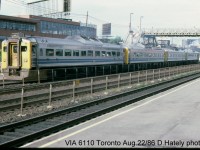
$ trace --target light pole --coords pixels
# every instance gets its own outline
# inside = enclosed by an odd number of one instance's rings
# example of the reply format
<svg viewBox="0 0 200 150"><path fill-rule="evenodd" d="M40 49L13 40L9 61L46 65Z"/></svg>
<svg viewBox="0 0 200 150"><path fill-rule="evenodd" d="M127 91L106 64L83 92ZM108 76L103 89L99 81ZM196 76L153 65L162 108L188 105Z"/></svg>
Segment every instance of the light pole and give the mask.
<svg viewBox="0 0 200 150"><path fill-rule="evenodd" d="M143 16L140 16L140 34L141 32L141 28L142 20Z"/></svg>
<svg viewBox="0 0 200 150"><path fill-rule="evenodd" d="M132 35L131 43L133 43L133 32L131 28L131 15L134 13L130 13L130 20L129 31L128 35L126 39L126 43L130 35Z"/></svg>
<svg viewBox="0 0 200 150"><path fill-rule="evenodd" d="M129 33L130 33L134 32L131 30L131 15L134 13L130 13L130 22Z"/></svg>

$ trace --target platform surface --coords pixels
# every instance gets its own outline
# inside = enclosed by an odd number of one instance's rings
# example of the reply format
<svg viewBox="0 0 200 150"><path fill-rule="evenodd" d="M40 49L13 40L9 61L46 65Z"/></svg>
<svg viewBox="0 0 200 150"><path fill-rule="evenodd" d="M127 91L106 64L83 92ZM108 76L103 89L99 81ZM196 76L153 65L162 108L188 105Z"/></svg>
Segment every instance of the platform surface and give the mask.
<svg viewBox="0 0 200 150"><path fill-rule="evenodd" d="M187 148L188 147L200 148L200 78L184 84L164 92L158 94L123 108L73 127L44 138L22 146L23 147L51 147L62 148L79 147L84 148L88 147L95 148L114 148L149 147L175 147L179 148L183 147Z"/></svg>

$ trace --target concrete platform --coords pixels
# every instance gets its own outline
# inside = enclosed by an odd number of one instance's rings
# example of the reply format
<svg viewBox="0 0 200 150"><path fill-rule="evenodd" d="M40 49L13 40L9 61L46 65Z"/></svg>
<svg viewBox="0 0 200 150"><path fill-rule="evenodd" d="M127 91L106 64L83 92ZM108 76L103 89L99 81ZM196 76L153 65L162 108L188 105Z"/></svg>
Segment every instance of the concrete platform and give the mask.
<svg viewBox="0 0 200 150"><path fill-rule="evenodd" d="M159 94L145 99L141 101L105 115L86 122L55 134L25 145L22 147L51 147L62 148L79 147L84 148L88 147L95 148L113 148L111 147L119 148L126 147L124 148L139 147L185 147L185 148L189 147L200 148L200 79L198 79L182 85Z"/></svg>

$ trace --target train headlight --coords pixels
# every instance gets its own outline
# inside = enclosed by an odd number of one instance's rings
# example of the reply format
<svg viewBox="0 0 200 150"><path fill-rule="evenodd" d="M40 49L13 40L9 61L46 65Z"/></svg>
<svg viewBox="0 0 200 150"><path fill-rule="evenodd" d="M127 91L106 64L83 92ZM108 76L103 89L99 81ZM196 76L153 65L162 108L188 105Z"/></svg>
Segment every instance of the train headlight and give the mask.
<svg viewBox="0 0 200 150"><path fill-rule="evenodd" d="M28 62L28 59L24 59L24 62Z"/></svg>

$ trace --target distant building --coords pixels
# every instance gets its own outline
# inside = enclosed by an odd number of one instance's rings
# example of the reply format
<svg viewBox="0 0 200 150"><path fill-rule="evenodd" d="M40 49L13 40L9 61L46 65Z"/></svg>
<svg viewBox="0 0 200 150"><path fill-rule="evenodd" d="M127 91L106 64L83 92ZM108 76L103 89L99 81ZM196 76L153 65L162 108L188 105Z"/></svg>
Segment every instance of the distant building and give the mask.
<svg viewBox="0 0 200 150"><path fill-rule="evenodd" d="M183 39L182 42L182 47L185 48L189 45L187 45L187 40Z"/></svg>
<svg viewBox="0 0 200 150"><path fill-rule="evenodd" d="M187 45L189 45L193 43L193 42L197 40L198 39L187 39L186 43L187 41Z"/></svg>
<svg viewBox="0 0 200 150"><path fill-rule="evenodd" d="M49 16L54 15L58 16L58 15L63 13L66 12L70 12L71 10L71 0L35 0L33 1L33 0L26 3L28 11L29 16L30 15L41 16L47 16L45 15Z"/></svg>
<svg viewBox="0 0 200 150"><path fill-rule="evenodd" d="M5 39L3 38L8 37L13 33L21 32L26 35L37 36L48 37L63 38L67 36L80 35L90 37L92 38L97 36L96 31L97 33L97 27L94 25L87 25L87 27L79 22L75 22L71 20L63 19L56 19L31 15L22 16L16 17L0 15L0 40Z"/></svg>
<svg viewBox="0 0 200 150"><path fill-rule="evenodd" d="M199 42L200 44L200 39L185 39L187 40L182 40L182 47L185 48L191 49L191 50L200 52L200 46Z"/></svg>
<svg viewBox="0 0 200 150"><path fill-rule="evenodd" d="M111 35L111 23L105 23L107 24L103 24L102 27L102 36L106 36Z"/></svg>

